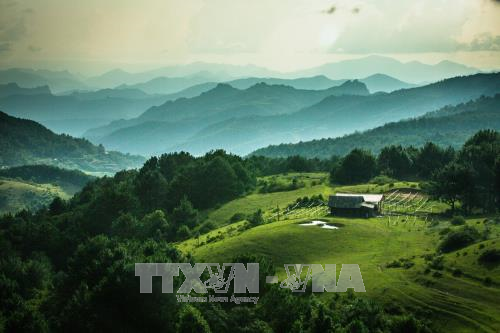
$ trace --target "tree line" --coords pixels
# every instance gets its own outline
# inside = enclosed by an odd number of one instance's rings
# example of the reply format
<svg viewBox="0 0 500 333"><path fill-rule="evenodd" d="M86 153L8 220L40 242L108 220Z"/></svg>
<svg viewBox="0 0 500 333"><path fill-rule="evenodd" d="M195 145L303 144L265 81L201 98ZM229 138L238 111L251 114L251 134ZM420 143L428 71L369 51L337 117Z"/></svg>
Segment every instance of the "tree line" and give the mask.
<svg viewBox="0 0 500 333"><path fill-rule="evenodd" d="M468 139L460 150L455 150L451 147L442 148L429 141L422 148L409 147L405 148L399 145L393 145L384 147L377 156L368 151L360 149L355 149L335 163L330 171L330 179L332 183L343 184L363 183L370 181L373 177L381 175L401 180L417 180L422 181L422 188L435 198L449 203L454 211L457 202L461 204L461 208L466 214L470 213L475 209L485 212L492 212L500 208L500 133L492 130L481 130Z"/></svg>

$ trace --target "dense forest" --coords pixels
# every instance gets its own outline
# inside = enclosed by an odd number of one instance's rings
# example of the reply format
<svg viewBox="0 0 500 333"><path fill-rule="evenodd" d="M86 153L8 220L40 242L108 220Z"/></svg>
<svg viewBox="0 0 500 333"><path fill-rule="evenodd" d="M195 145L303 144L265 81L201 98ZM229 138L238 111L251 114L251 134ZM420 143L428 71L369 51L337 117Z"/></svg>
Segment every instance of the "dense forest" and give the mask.
<svg viewBox="0 0 500 333"><path fill-rule="evenodd" d="M178 304L172 294L162 294L160 281L155 281L154 294L140 294L134 272L134 262L185 262L190 260L175 249L171 243L190 237L193 230L202 223L202 212L251 191L256 186L256 176L274 172L310 170L315 161L297 157L275 160L262 157L243 158L220 151L213 151L201 157L194 157L186 153L167 154L149 159L139 170L122 171L111 177L104 177L90 182L70 200L55 199L48 207L35 212L24 211L0 218L0 249L3 255L0 261L0 329L8 331L88 331L121 330L126 331L158 329L185 332L205 332L302 331L321 332L343 328L352 331L428 332L424 311L414 308L411 315L399 308L384 308L379 304L357 298L351 293L336 297L331 301L322 301L314 297L299 297L273 286L264 286L258 307L213 304ZM490 211L497 209L500 195L500 134L492 131L481 131L468 140L460 151L442 149L430 143L420 149L405 149L393 146L384 148L376 158L366 151L354 150L344 158L320 162L321 167L332 168L332 182L361 182L378 174L400 178L418 177L430 180L431 193L444 200L451 200L445 190L452 189L468 214L473 207ZM261 262L263 277L272 271L269 257L234 258L239 262ZM434 193L431 188L439 188L444 191ZM457 172L467 177L455 177Z"/></svg>

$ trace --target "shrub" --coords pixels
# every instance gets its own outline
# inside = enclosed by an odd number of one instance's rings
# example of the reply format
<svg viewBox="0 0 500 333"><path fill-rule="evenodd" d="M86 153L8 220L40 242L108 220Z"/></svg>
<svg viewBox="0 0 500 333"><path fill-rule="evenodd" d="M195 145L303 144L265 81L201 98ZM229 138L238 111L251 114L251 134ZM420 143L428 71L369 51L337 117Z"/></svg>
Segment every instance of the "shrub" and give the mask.
<svg viewBox="0 0 500 333"><path fill-rule="evenodd" d="M431 268L437 270L442 270L444 267L444 262L443 264L444 258L443 256L437 256L432 259L432 261L427 265Z"/></svg>
<svg viewBox="0 0 500 333"><path fill-rule="evenodd" d="M245 219L246 217L246 215L242 213L238 213L240 212L236 213L230 218L230 222L233 223L241 221Z"/></svg>
<svg viewBox="0 0 500 333"><path fill-rule="evenodd" d="M443 252L449 252L463 248L477 241L480 237L479 231L473 227L465 226L460 229L455 231L450 232L442 241L439 246L439 250Z"/></svg>
<svg viewBox="0 0 500 333"><path fill-rule="evenodd" d="M200 228L199 231L201 234L204 234L216 228L216 226L213 222L209 221L203 223Z"/></svg>
<svg viewBox="0 0 500 333"><path fill-rule="evenodd" d="M492 277L487 277L484 279L484 283L486 286L490 286L493 282L491 278Z"/></svg>
<svg viewBox="0 0 500 333"><path fill-rule="evenodd" d="M498 249L490 249L485 251L479 256L478 261L480 264L485 265L492 265L496 266L496 265L500 264L500 250Z"/></svg>
<svg viewBox="0 0 500 333"><path fill-rule="evenodd" d="M415 264L414 262L410 261L405 261L403 265L403 268L408 269L414 266Z"/></svg>
<svg viewBox="0 0 500 333"><path fill-rule="evenodd" d="M435 271L432 275L433 277L438 278L442 277L442 273L438 271Z"/></svg>
<svg viewBox="0 0 500 333"><path fill-rule="evenodd" d="M463 273L460 269L456 268L455 268L452 273L453 276L458 277L463 275Z"/></svg>
<svg viewBox="0 0 500 333"><path fill-rule="evenodd" d="M397 260L394 260L394 261L387 264L386 267L389 268L400 268L401 266L401 262Z"/></svg>
<svg viewBox="0 0 500 333"><path fill-rule="evenodd" d="M444 229L440 230L439 235L445 235L449 233L450 231L451 233L451 229L449 228L442 228Z"/></svg>
<svg viewBox="0 0 500 333"><path fill-rule="evenodd" d="M411 260L404 258L400 258L399 260L395 260L391 262L386 265L387 268L398 268L403 267L404 269L408 269L414 266L415 264Z"/></svg>
<svg viewBox="0 0 500 333"><path fill-rule="evenodd" d="M249 218L249 222L254 226L260 225L264 223L264 221L263 214L261 209L259 209Z"/></svg>
<svg viewBox="0 0 500 333"><path fill-rule="evenodd" d="M463 225L465 224L465 220L464 217L460 216L455 216L450 220L452 221L450 221L452 225Z"/></svg>
<svg viewBox="0 0 500 333"><path fill-rule="evenodd" d="M370 182L372 184L381 185L390 184L396 182L396 180L388 176L384 175L380 175L371 179Z"/></svg>

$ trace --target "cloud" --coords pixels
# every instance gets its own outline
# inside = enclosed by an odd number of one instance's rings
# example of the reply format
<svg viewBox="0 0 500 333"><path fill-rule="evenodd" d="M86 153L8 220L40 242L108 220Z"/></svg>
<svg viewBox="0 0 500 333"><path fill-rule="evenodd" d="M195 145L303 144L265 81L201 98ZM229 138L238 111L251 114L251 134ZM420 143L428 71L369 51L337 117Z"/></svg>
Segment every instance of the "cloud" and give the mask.
<svg viewBox="0 0 500 333"><path fill-rule="evenodd" d="M463 43L459 44L457 48L462 51L500 51L500 35L496 35L494 36L490 33L482 33L484 34L477 35L471 42L467 43Z"/></svg>
<svg viewBox="0 0 500 333"><path fill-rule="evenodd" d="M0 43L0 54L5 53L7 53L11 48L11 44L9 43Z"/></svg>

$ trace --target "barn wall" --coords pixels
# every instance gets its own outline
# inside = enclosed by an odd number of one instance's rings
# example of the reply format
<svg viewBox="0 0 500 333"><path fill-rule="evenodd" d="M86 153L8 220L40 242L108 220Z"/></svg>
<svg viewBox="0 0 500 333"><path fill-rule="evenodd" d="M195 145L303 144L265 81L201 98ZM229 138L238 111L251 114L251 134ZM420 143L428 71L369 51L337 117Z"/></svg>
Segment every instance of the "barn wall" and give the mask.
<svg viewBox="0 0 500 333"><path fill-rule="evenodd" d="M358 217L371 217L376 216L376 209L372 209L364 207L358 208L338 208L330 207L330 211L332 215L337 216Z"/></svg>

